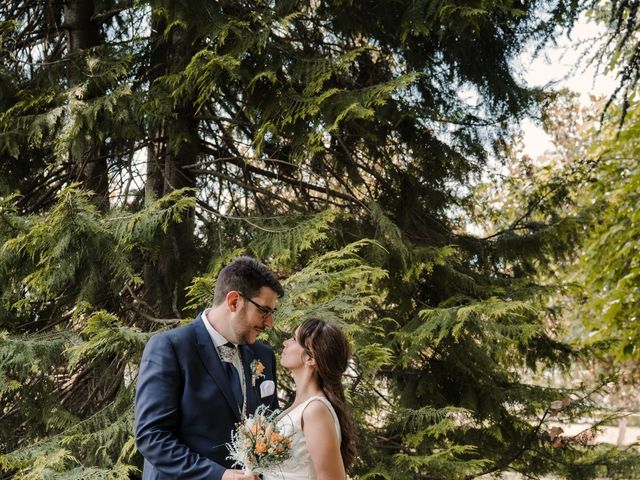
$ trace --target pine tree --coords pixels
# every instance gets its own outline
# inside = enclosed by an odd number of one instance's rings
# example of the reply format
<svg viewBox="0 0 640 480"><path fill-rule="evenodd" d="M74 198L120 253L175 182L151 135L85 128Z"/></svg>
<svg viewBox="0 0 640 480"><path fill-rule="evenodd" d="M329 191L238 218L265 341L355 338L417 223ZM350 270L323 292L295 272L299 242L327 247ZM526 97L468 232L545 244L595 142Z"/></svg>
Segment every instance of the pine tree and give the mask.
<svg viewBox="0 0 640 480"><path fill-rule="evenodd" d="M415 1L311 2L279 1L91 2L93 10L70 12L82 2L61 6L16 0L0 5L3 91L0 136L2 209L0 263L2 286L0 362L3 422L0 469L19 478L130 478L141 465L131 435L132 392L141 348L151 333L187 321L210 301L215 276L224 263L242 250L263 258L284 278L287 290L271 340L275 346L307 314L326 316L342 323L356 347L346 386L359 428L360 456L354 474L364 478L468 478L515 469L534 477L550 472L580 471L581 479L599 475L597 468L572 468L586 458L582 449L555 449L545 425L555 405L571 392L527 384L522 370L569 363L572 351L549 335L542 320L539 288L531 276L538 261L546 258L558 228L521 225L482 239L467 233L459 213L471 210L470 181L484 170L489 153L508 139L518 119L535 107L543 94L516 82L509 62L529 39L548 36L555 25L575 19L575 2L439 2ZM91 41L78 44L60 32L70 19L92 26ZM589 403L577 400L562 408L571 416L588 411ZM291 394L291 384L283 377L283 401ZM105 203L104 174L109 181Z"/></svg>

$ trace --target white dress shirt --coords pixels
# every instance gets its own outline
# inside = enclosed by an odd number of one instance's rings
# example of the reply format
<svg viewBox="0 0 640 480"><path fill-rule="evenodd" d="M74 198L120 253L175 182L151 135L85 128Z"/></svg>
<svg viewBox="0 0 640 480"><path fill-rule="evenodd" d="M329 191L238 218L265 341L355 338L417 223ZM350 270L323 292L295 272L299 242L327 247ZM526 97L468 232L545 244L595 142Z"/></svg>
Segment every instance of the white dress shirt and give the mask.
<svg viewBox="0 0 640 480"><path fill-rule="evenodd" d="M228 340L211 325L207 319L207 314L210 309L206 309L202 312L201 317L206 329L216 349L216 353L218 353L217 348L229 342ZM232 358L232 364L238 372L241 385L245 385L244 370L239 353L239 349L237 344L233 344L236 346L235 352ZM244 390L242 393L243 397L245 396Z"/></svg>

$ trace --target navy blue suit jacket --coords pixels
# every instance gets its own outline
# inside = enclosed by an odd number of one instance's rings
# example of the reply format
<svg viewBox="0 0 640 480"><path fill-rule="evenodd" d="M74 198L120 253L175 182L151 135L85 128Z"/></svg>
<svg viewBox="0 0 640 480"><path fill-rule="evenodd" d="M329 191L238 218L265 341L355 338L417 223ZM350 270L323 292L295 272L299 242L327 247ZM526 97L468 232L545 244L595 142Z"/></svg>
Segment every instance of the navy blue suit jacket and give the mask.
<svg viewBox="0 0 640 480"><path fill-rule="evenodd" d="M144 459L143 480L180 479L205 480L219 480L224 472L232 464L226 458L228 452L225 444L230 441L232 432L241 415L230 388L226 374L200 315L188 325L154 335L144 349L137 384L135 407L136 444ZM252 414L261 402L273 409L279 408L275 389L272 395L261 398L259 385L266 380L276 381L275 357L272 348L260 342L250 345L240 346L246 382L247 413ZM259 360L265 366L264 375L252 387L250 365L253 360Z"/></svg>

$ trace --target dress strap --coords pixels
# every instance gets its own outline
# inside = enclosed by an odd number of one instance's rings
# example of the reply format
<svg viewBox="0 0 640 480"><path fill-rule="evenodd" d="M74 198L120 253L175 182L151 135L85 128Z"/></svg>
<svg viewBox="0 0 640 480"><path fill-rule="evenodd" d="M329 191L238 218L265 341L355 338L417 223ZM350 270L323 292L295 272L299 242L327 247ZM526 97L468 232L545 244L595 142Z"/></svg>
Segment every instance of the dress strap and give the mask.
<svg viewBox="0 0 640 480"><path fill-rule="evenodd" d="M305 405L305 407L310 403L315 400L320 400L324 402L322 403L330 403L327 398L323 395L316 395L309 398L303 402L303 405Z"/></svg>

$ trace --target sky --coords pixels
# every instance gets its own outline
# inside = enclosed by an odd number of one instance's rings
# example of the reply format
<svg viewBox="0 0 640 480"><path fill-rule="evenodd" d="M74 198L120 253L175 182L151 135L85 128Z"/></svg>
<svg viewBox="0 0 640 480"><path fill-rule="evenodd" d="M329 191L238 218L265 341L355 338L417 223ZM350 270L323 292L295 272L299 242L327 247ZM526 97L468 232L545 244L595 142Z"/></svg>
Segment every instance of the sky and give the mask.
<svg viewBox="0 0 640 480"><path fill-rule="evenodd" d="M556 88L566 87L581 94L580 98L584 103L588 102L589 94L597 96L610 95L615 88L616 84L615 78L611 75L596 74L595 67L591 66L585 69L574 69L577 63L586 64L580 57L580 52L585 51L584 42L598 33L599 29L585 19L581 19L574 29L569 39L565 35L559 39L556 46L550 45L533 60L531 51L526 52L516 63L522 72L522 79L531 86L544 86L551 82L556 82ZM546 134L540 125L532 120L525 120L523 124L524 138L524 152L534 159L551 148L550 136Z"/></svg>

